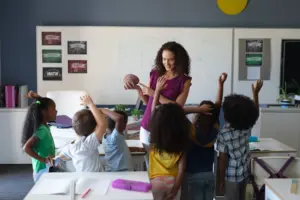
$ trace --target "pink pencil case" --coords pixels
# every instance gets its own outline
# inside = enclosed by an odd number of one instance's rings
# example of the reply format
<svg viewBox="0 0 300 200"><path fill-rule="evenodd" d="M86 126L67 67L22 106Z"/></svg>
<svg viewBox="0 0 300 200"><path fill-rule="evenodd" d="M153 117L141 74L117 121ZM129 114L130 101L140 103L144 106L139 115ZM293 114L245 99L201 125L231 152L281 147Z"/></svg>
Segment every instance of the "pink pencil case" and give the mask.
<svg viewBox="0 0 300 200"><path fill-rule="evenodd" d="M121 179L117 179L112 182L112 187L114 188L126 190L142 192L149 192L150 189L151 191L151 184L144 182L134 181Z"/></svg>

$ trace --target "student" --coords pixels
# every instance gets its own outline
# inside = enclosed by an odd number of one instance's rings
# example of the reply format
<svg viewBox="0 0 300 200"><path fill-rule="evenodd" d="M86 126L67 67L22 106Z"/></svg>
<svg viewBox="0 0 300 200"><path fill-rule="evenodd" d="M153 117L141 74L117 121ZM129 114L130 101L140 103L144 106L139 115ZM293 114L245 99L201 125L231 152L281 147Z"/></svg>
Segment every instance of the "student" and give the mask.
<svg viewBox="0 0 300 200"><path fill-rule="evenodd" d="M151 181L153 194L155 200L171 200L180 198L180 193L179 191L183 180L186 162L186 157L185 153L188 147L189 142L189 138L188 134L190 130L190 126L183 110L181 106L175 103L163 104L156 108L161 91L165 87L166 79L165 77L160 77L157 82L152 107L152 113L153 113L150 126L151 131L149 161L149 177Z"/></svg>
<svg viewBox="0 0 300 200"><path fill-rule="evenodd" d="M259 114L259 106L258 95L263 85L263 81L259 80L254 84L252 86L253 100L243 95L233 94L225 97L223 105L225 124L223 128L221 129L217 139L217 149L219 152L219 165L218 169L220 170L219 179L221 192L225 188L225 200L244 200L245 198L246 187L248 175L249 155L249 143L248 139L251 134L251 130L258 118Z"/></svg>
<svg viewBox="0 0 300 200"><path fill-rule="evenodd" d="M216 102L214 103L210 101L202 101L198 107L184 107L184 109L187 114L192 113L199 113L195 117L192 123L191 133L191 141L189 150L187 156L187 166L186 173L181 199L184 200L211 200L214 198L215 184L215 177L213 171L213 167L215 151L214 150L214 145L219 129L219 125L218 120L223 97L223 87L225 80L226 82L227 74L223 72L218 79L219 85L217 95Z"/></svg>
<svg viewBox="0 0 300 200"><path fill-rule="evenodd" d="M51 99L44 97L42 97L31 91L28 93L28 97L36 100L29 106L24 124L22 136L22 145L25 152L31 157L32 157L33 175L34 182L38 181L41 175L49 171L49 167L53 165L53 159L55 155L55 147L53 138L51 134L49 126L46 124L50 121L54 121L56 118L56 114L57 114L55 102Z"/></svg>
<svg viewBox="0 0 300 200"><path fill-rule="evenodd" d="M70 144L63 149L59 156L63 160L72 159L76 172L98 172L103 170L103 165L100 159L100 156L98 151L98 147L101 141L106 130L107 124L105 116L96 106L90 96L85 95L81 97L82 104L89 107L89 111L88 109L81 110L76 113L75 114L72 120L72 125L78 137L74 143Z"/></svg>
<svg viewBox="0 0 300 200"><path fill-rule="evenodd" d="M112 111L105 109L100 109L108 118L108 128L107 132L104 136L102 143L104 147L106 162L107 160L107 171L113 171L111 172L120 171L133 171L131 154L125 140L124 131L126 127L128 119L127 114L122 111Z"/></svg>

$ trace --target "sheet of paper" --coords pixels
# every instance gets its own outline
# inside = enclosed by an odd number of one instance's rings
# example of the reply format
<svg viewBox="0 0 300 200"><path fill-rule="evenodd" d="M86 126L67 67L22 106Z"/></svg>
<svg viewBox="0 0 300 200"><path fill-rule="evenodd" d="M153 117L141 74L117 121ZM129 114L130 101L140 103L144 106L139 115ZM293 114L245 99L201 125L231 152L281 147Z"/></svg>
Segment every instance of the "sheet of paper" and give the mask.
<svg viewBox="0 0 300 200"><path fill-rule="evenodd" d="M134 147L143 148L143 146L141 142L139 141L141 140L126 140L126 142L129 148L130 147Z"/></svg>
<svg viewBox="0 0 300 200"><path fill-rule="evenodd" d="M247 67L247 80L255 80L260 79L261 67Z"/></svg>
<svg viewBox="0 0 300 200"><path fill-rule="evenodd" d="M76 194L82 195L83 194L89 189L91 189L90 193L96 194L99 195L106 195L108 189L110 185L111 180L101 180L90 178L81 178L77 180L76 185Z"/></svg>
<svg viewBox="0 0 300 200"><path fill-rule="evenodd" d="M55 178L57 179L40 179L35 185L32 192L30 193L35 194L67 194L69 191L70 184L72 180L73 179L65 179L61 178L59 179ZM49 187L50 186L52 187Z"/></svg>

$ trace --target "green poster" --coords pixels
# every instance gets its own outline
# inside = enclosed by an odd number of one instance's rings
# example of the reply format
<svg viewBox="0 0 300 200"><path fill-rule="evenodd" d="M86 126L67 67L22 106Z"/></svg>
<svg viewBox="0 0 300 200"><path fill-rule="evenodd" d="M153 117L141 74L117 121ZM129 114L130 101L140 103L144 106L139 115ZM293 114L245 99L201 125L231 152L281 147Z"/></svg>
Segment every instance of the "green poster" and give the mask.
<svg viewBox="0 0 300 200"><path fill-rule="evenodd" d="M246 66L262 66L262 58L263 60L262 54L246 54Z"/></svg>
<svg viewBox="0 0 300 200"><path fill-rule="evenodd" d="M62 51L58 49L43 49L42 52L42 62L45 63L61 63L62 61Z"/></svg>

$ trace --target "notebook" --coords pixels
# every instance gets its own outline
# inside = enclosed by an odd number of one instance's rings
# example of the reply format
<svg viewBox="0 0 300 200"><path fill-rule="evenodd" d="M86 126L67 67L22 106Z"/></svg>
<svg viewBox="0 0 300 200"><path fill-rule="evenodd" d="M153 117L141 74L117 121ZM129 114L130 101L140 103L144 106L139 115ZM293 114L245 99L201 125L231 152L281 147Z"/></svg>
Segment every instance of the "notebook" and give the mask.
<svg viewBox="0 0 300 200"><path fill-rule="evenodd" d="M61 195L63 194L68 195L70 192L70 186L74 178L45 178L40 180L38 183L36 183L33 189L32 194L37 194L56 195ZM91 190L89 194L103 195L106 195L108 189L110 185L111 180L100 180L92 178L80 177L82 178L80 178L76 180L75 193L77 195L81 195L85 193L88 189L92 189Z"/></svg>

